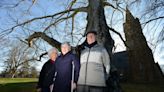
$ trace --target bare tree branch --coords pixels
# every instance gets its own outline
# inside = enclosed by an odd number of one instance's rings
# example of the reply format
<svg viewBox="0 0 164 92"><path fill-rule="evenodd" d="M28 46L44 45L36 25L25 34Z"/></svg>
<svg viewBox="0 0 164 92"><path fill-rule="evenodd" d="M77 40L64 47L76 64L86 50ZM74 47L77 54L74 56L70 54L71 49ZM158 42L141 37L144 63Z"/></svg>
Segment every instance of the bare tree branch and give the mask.
<svg viewBox="0 0 164 92"><path fill-rule="evenodd" d="M164 42L164 27L163 27L161 32L159 33L159 37L157 38L159 38L157 42L158 44Z"/></svg>
<svg viewBox="0 0 164 92"><path fill-rule="evenodd" d="M111 3L107 2L103 2L104 6L109 6L113 8L114 9L119 10L117 11L123 12L118 8L119 6L117 3L117 7L113 6ZM122 9L121 6L120 8ZM124 10L124 9L123 8L123 10Z"/></svg>
<svg viewBox="0 0 164 92"><path fill-rule="evenodd" d="M38 20L48 18L52 18L61 14L67 13L73 11L83 12L87 12L87 7L79 7L81 8L76 8L63 11L56 13L52 15L50 15L39 17L34 18L26 21L22 23L16 25L8 29L4 30L1 34L2 35L11 33L14 29L18 27L32 22ZM8 32L7 33L7 31L8 31Z"/></svg>
<svg viewBox="0 0 164 92"><path fill-rule="evenodd" d="M118 9L110 3L108 2L103 2L104 7L105 6L109 6L115 9Z"/></svg>
<svg viewBox="0 0 164 92"><path fill-rule="evenodd" d="M71 30L72 42L73 40L73 36L74 24L74 15L72 18L72 32Z"/></svg>
<svg viewBox="0 0 164 92"><path fill-rule="evenodd" d="M36 38L40 38L39 37L46 41L47 42L51 45L57 48L60 48L60 44L62 44L56 40L55 40L52 38L51 38L44 33L42 32L37 32L33 33L30 37L26 39L28 41L30 48L32 45L32 40Z"/></svg>
<svg viewBox="0 0 164 92"><path fill-rule="evenodd" d="M75 4L77 0L74 0L70 3L69 8L70 9L72 9L73 5Z"/></svg>
<svg viewBox="0 0 164 92"><path fill-rule="evenodd" d="M104 6L109 6L113 8L114 9L116 9L112 12L114 13L115 10L117 10L121 12L122 16L124 16L123 12L124 11L127 11L118 5L121 3L116 2L116 7L112 5L112 4L108 2L104 2ZM122 9L123 11L121 11ZM111 21L112 21L112 20L111 19Z"/></svg>
<svg viewBox="0 0 164 92"><path fill-rule="evenodd" d="M41 61L41 59L43 56L48 54L48 52L44 52L46 53L43 53L40 55L38 60L36 61Z"/></svg>
<svg viewBox="0 0 164 92"><path fill-rule="evenodd" d="M71 30L72 42L73 40L73 36L74 24L74 17L77 13L77 11L73 12L76 13L72 15L72 30L71 28L72 32ZM71 9L76 2L78 0L73 0L70 4L69 10L70 9Z"/></svg>
<svg viewBox="0 0 164 92"><path fill-rule="evenodd" d="M161 16L153 19L151 19L146 22L145 22L141 24L146 24L155 20L161 19L164 18L164 16Z"/></svg>
<svg viewBox="0 0 164 92"><path fill-rule="evenodd" d="M57 24L58 22L66 20L75 16L78 12L79 11L76 11L69 16L61 18L57 20L53 23L49 25L47 25L49 26L45 28L44 31L48 30L49 28Z"/></svg>
<svg viewBox="0 0 164 92"><path fill-rule="evenodd" d="M14 8L18 6L23 2L26 0L20 0L20 1L14 4L3 4L5 5L4 8ZM2 5L2 7L3 7L3 6Z"/></svg>
<svg viewBox="0 0 164 92"><path fill-rule="evenodd" d="M114 29L109 27L109 31L110 30L118 35L119 35L119 36L123 42L126 47L128 48L127 44L126 43L120 33L118 32Z"/></svg>

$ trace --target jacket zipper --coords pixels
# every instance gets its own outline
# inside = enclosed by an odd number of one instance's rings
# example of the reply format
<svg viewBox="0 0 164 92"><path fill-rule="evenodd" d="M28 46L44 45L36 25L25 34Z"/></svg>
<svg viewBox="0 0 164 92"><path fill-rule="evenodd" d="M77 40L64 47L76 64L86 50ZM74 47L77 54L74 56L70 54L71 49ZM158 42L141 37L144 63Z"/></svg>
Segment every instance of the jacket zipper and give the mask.
<svg viewBox="0 0 164 92"><path fill-rule="evenodd" d="M85 84L86 86L87 74L88 63L90 52L91 48L89 48L89 52L87 58L86 66L85 73Z"/></svg>

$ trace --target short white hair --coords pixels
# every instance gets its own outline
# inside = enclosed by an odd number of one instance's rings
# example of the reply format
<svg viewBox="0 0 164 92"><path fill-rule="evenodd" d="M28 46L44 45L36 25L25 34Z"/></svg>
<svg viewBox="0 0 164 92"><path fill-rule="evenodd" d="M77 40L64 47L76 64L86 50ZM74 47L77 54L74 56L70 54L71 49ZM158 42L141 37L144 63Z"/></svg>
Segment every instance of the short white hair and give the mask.
<svg viewBox="0 0 164 92"><path fill-rule="evenodd" d="M70 47L71 47L70 43L68 42L63 42L61 45L61 46L66 44L67 45Z"/></svg>
<svg viewBox="0 0 164 92"><path fill-rule="evenodd" d="M48 55L50 58L52 53L56 53L58 56L59 54L58 48L57 50L54 46L53 48L52 48L48 51Z"/></svg>
<svg viewBox="0 0 164 92"><path fill-rule="evenodd" d="M69 42L64 42L60 45L63 46L64 45L68 45L68 46L71 51L71 46Z"/></svg>

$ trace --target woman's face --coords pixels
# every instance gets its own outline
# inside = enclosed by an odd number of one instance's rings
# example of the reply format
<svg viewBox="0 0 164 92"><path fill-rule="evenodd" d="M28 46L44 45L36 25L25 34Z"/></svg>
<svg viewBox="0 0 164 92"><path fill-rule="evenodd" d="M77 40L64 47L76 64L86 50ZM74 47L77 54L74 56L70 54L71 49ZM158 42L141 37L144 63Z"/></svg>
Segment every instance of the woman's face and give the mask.
<svg viewBox="0 0 164 92"><path fill-rule="evenodd" d="M90 44L94 43L96 41L96 37L94 33L88 33L87 36L87 43Z"/></svg>
<svg viewBox="0 0 164 92"><path fill-rule="evenodd" d="M64 55L70 51L70 46L66 44L62 44L64 45L61 45L61 51L63 55Z"/></svg>
<svg viewBox="0 0 164 92"><path fill-rule="evenodd" d="M56 51L53 51L50 56L51 60L56 60L56 59L58 55Z"/></svg>

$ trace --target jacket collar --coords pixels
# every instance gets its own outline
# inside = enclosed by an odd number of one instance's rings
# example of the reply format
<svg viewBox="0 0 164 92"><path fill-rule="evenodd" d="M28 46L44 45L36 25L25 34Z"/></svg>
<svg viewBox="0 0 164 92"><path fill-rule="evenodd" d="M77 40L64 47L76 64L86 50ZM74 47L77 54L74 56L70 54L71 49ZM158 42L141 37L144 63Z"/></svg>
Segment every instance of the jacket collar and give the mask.
<svg viewBox="0 0 164 92"><path fill-rule="evenodd" d="M86 47L91 48L95 46L96 44L97 46L97 41L93 42L95 43L89 44L87 42Z"/></svg>
<svg viewBox="0 0 164 92"><path fill-rule="evenodd" d="M71 52L70 50L69 52L67 52L64 56L61 52L61 55L59 55L63 57L72 53Z"/></svg>

